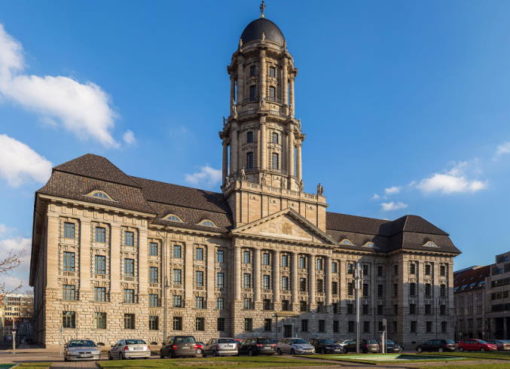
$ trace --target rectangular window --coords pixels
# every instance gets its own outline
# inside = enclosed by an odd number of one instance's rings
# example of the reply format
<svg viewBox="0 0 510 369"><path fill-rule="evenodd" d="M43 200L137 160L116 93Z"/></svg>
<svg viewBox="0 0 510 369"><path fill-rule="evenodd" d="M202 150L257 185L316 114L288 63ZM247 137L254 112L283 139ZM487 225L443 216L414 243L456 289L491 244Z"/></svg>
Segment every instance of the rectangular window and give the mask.
<svg viewBox="0 0 510 369"><path fill-rule="evenodd" d="M431 297L432 293L431 283L430 285L430 283L426 283L425 286L425 296L427 297Z"/></svg>
<svg viewBox="0 0 510 369"><path fill-rule="evenodd" d="M446 276L446 267L445 265L441 265L440 268L440 276Z"/></svg>
<svg viewBox="0 0 510 369"><path fill-rule="evenodd" d="M308 311L308 305L306 301L300 301L300 310L301 312L305 312Z"/></svg>
<svg viewBox="0 0 510 369"><path fill-rule="evenodd" d="M362 307L362 314L364 315L368 315L369 313L369 305L367 304L363 304Z"/></svg>
<svg viewBox="0 0 510 369"><path fill-rule="evenodd" d="M377 268L377 275L378 277L382 277L383 275L383 267L382 265L378 265Z"/></svg>
<svg viewBox="0 0 510 369"><path fill-rule="evenodd" d="M282 311L290 311L291 309L290 301L288 300L282 300L281 305Z"/></svg>
<svg viewBox="0 0 510 369"><path fill-rule="evenodd" d="M250 298L244 298L243 303L243 308L246 310L252 310L254 307L253 300Z"/></svg>
<svg viewBox="0 0 510 369"><path fill-rule="evenodd" d="M355 327L355 322L353 321L348 321L348 332L350 333L354 333Z"/></svg>
<svg viewBox="0 0 510 369"><path fill-rule="evenodd" d="M63 311L63 328L76 328L76 312L72 311Z"/></svg>
<svg viewBox="0 0 510 369"><path fill-rule="evenodd" d="M416 294L416 283L410 283L409 288L409 295L411 296L415 296Z"/></svg>
<svg viewBox="0 0 510 369"><path fill-rule="evenodd" d="M251 65L249 71L250 77L255 77L256 75L256 67L255 65Z"/></svg>
<svg viewBox="0 0 510 369"><path fill-rule="evenodd" d="M394 271L394 275L398 275L399 270L398 265L399 264L395 264L393 267Z"/></svg>
<svg viewBox="0 0 510 369"><path fill-rule="evenodd" d="M195 255L195 260L199 260L200 261L204 260L204 249L200 247L198 248L196 248Z"/></svg>
<svg viewBox="0 0 510 369"><path fill-rule="evenodd" d="M272 310L272 306L271 301L270 299L264 299L263 302L263 310Z"/></svg>
<svg viewBox="0 0 510 369"><path fill-rule="evenodd" d="M445 284L441 284L440 287L440 297L446 297L446 286Z"/></svg>
<svg viewBox="0 0 510 369"><path fill-rule="evenodd" d="M107 292L106 287L95 287L94 289L95 301L100 302L106 302L107 300Z"/></svg>
<svg viewBox="0 0 510 369"><path fill-rule="evenodd" d="M132 304L135 303L135 290L133 289L124 289L124 303Z"/></svg>
<svg viewBox="0 0 510 369"><path fill-rule="evenodd" d="M272 86L270 86L269 89L268 99L271 101L275 101L276 99L276 87Z"/></svg>
<svg viewBox="0 0 510 369"><path fill-rule="evenodd" d="M64 238L69 239L74 239L75 237L75 225L74 223L66 222L64 224Z"/></svg>
<svg viewBox="0 0 510 369"><path fill-rule="evenodd" d="M204 285L204 272L202 271L197 271L195 272L196 282L196 287L203 287Z"/></svg>
<svg viewBox="0 0 510 369"><path fill-rule="evenodd" d="M334 314L338 314L339 312L340 304L339 302L337 303L333 303L333 312Z"/></svg>
<svg viewBox="0 0 510 369"><path fill-rule="evenodd" d="M244 321L244 330L248 332L252 331L253 329L253 322L252 318L245 318Z"/></svg>
<svg viewBox="0 0 510 369"><path fill-rule="evenodd" d="M244 264L248 264L251 263L251 252L248 250L244 250L243 253L243 262Z"/></svg>
<svg viewBox="0 0 510 369"><path fill-rule="evenodd" d="M180 269L174 269L173 272L173 280L174 284L182 284L182 270Z"/></svg>
<svg viewBox="0 0 510 369"><path fill-rule="evenodd" d="M337 295L338 293L338 282L332 282L332 293L333 295Z"/></svg>
<svg viewBox="0 0 510 369"><path fill-rule="evenodd" d="M270 265L271 261L270 260L270 253L266 252L264 254L263 252L262 259L262 264L265 265Z"/></svg>
<svg viewBox="0 0 510 369"><path fill-rule="evenodd" d="M383 305L378 305L377 308L377 314L379 315L383 315Z"/></svg>
<svg viewBox="0 0 510 369"><path fill-rule="evenodd" d="M440 304L440 315L446 315L446 305L442 304L441 306Z"/></svg>
<svg viewBox="0 0 510 369"><path fill-rule="evenodd" d="M368 276L369 272L369 265L365 264L363 264L362 267L363 276Z"/></svg>
<svg viewBox="0 0 510 369"><path fill-rule="evenodd" d="M158 307L160 306L160 302L159 295L157 294L149 294L149 307Z"/></svg>
<svg viewBox="0 0 510 369"><path fill-rule="evenodd" d="M135 314L124 314L124 329L135 329Z"/></svg>
<svg viewBox="0 0 510 369"><path fill-rule="evenodd" d="M282 283L282 290L284 291L288 291L290 288L289 277L287 276L283 276L281 281Z"/></svg>
<svg viewBox="0 0 510 369"><path fill-rule="evenodd" d="M305 278L300 278L300 290L301 292L305 292L307 289L307 279Z"/></svg>
<svg viewBox="0 0 510 369"><path fill-rule="evenodd" d="M411 321L410 324L410 332L412 333L416 333L417 331L417 322L415 321Z"/></svg>
<svg viewBox="0 0 510 369"><path fill-rule="evenodd" d="M283 267L289 267L289 255L287 254L282 254L281 257L281 262L282 260L281 265Z"/></svg>
<svg viewBox="0 0 510 369"><path fill-rule="evenodd" d="M183 299L181 295L173 295L173 307L181 308L184 307L183 303Z"/></svg>
<svg viewBox="0 0 510 369"><path fill-rule="evenodd" d="M134 259L126 258L124 260L124 275L128 277L134 277L135 273L134 266Z"/></svg>
<svg viewBox="0 0 510 369"><path fill-rule="evenodd" d="M218 297L216 303L216 309L219 310L224 310L224 298L220 297Z"/></svg>
<svg viewBox="0 0 510 369"><path fill-rule="evenodd" d="M64 272L74 272L75 270L75 253L73 252L64 252L63 255L63 268Z"/></svg>
<svg viewBox="0 0 510 369"><path fill-rule="evenodd" d="M216 258L218 263L223 263L224 261L224 250L218 249L220 250L217 250L216 254Z"/></svg>
<svg viewBox="0 0 510 369"><path fill-rule="evenodd" d="M425 267L425 275L431 275L431 266L430 264L426 264Z"/></svg>
<svg viewBox="0 0 510 369"><path fill-rule="evenodd" d="M206 307L205 298L201 296L196 296L195 300L196 300L195 308L196 307L198 309L205 309Z"/></svg>
<svg viewBox="0 0 510 369"><path fill-rule="evenodd" d="M272 169L274 170L278 170L279 168L279 154L277 153L272 153Z"/></svg>
<svg viewBox="0 0 510 369"><path fill-rule="evenodd" d="M378 297L381 298L382 298L384 294L383 291L383 284L378 284L377 293Z"/></svg>
<svg viewBox="0 0 510 369"><path fill-rule="evenodd" d="M347 306L347 314L353 314L354 312L354 305L352 303L348 303Z"/></svg>
<svg viewBox="0 0 510 369"><path fill-rule="evenodd" d="M353 275L355 274L355 264L353 263L348 263L347 266L347 273Z"/></svg>
<svg viewBox="0 0 510 369"><path fill-rule="evenodd" d="M64 285L63 288L63 299L69 301L76 300L76 290L75 285Z"/></svg>
<svg viewBox="0 0 510 369"><path fill-rule="evenodd" d="M125 231L124 234L124 245L127 246L134 246L134 232L130 231Z"/></svg>
<svg viewBox="0 0 510 369"><path fill-rule="evenodd" d="M96 227L95 230L95 242L100 243L105 243L106 241L106 228L102 227Z"/></svg>
<svg viewBox="0 0 510 369"><path fill-rule="evenodd" d="M410 304L409 307L409 314L414 315L416 312L416 305L414 304Z"/></svg>
<svg viewBox="0 0 510 369"><path fill-rule="evenodd" d="M317 279L316 284L317 282L317 292L319 293L323 293L324 291L324 287L323 280L321 279Z"/></svg>
<svg viewBox="0 0 510 369"><path fill-rule="evenodd" d="M263 275L263 289L268 290L272 289L271 288L271 276L269 275Z"/></svg>
<svg viewBox="0 0 510 369"><path fill-rule="evenodd" d="M396 284L393 284L393 297L398 297L398 284L394 283Z"/></svg>
<svg viewBox="0 0 510 369"><path fill-rule="evenodd" d="M339 322L338 320L334 320L333 323L333 331L334 333L338 333L339 331Z"/></svg>
<svg viewBox="0 0 510 369"><path fill-rule="evenodd" d="M416 264L413 262L411 262L409 266L409 273L414 275L415 273L416 275Z"/></svg>
<svg viewBox="0 0 510 369"><path fill-rule="evenodd" d="M362 291L363 297L368 297L369 295L369 285L365 283L362 287Z"/></svg>
<svg viewBox="0 0 510 369"><path fill-rule="evenodd" d="M251 274L249 273L244 273L243 276L243 288L251 288Z"/></svg>
<svg viewBox="0 0 510 369"><path fill-rule="evenodd" d="M180 245L174 245L173 248L173 257L176 258L182 258L182 246Z"/></svg>
<svg viewBox="0 0 510 369"><path fill-rule="evenodd" d="M182 317L173 317L173 330L176 331L181 331L182 329Z"/></svg>
<svg viewBox="0 0 510 369"><path fill-rule="evenodd" d="M254 85L250 85L249 88L249 100L251 101L255 101L257 97L256 94L256 86Z"/></svg>
<svg viewBox="0 0 510 369"><path fill-rule="evenodd" d="M338 273L338 262L332 262L332 273Z"/></svg>
<svg viewBox="0 0 510 369"><path fill-rule="evenodd" d="M432 331L432 323L431 321L427 321L426 324L426 333L431 333Z"/></svg>
<svg viewBox="0 0 510 369"><path fill-rule="evenodd" d="M107 313L103 312L96 312L95 315L95 323L96 329L106 329L107 327Z"/></svg>
<svg viewBox="0 0 510 369"><path fill-rule="evenodd" d="M323 269L324 264L323 263L323 259L320 257L319 256L316 260L316 268L318 271L322 271Z"/></svg>
<svg viewBox="0 0 510 369"><path fill-rule="evenodd" d="M308 332L308 320L306 319L302 319L301 322L301 331L304 332Z"/></svg>
<svg viewBox="0 0 510 369"><path fill-rule="evenodd" d="M299 258L299 268L302 269L306 269L307 267L307 260L306 256L302 255L300 255Z"/></svg>
<svg viewBox="0 0 510 369"><path fill-rule="evenodd" d="M224 277L224 273L222 272L217 272L216 279L216 287L219 288L224 288L225 284Z"/></svg>
<svg viewBox="0 0 510 369"><path fill-rule="evenodd" d="M225 318L219 317L221 318L217 318L217 331L223 332L224 330L225 332Z"/></svg>
<svg viewBox="0 0 510 369"><path fill-rule="evenodd" d="M272 330L272 319L264 319L264 331L267 332L271 332Z"/></svg>
<svg viewBox="0 0 510 369"><path fill-rule="evenodd" d="M322 333L323 332L325 332L325 320L321 319L319 320L318 321L318 331Z"/></svg>
<svg viewBox="0 0 510 369"><path fill-rule="evenodd" d="M159 330L159 317L157 316L149 316L149 330Z"/></svg>
<svg viewBox="0 0 510 369"><path fill-rule="evenodd" d="M159 271L158 267L154 267L153 266L149 267L149 282L154 284L159 282Z"/></svg>
<svg viewBox="0 0 510 369"><path fill-rule="evenodd" d="M363 332L366 333L370 333L370 322L368 321L364 321L363 328Z"/></svg>
<svg viewBox="0 0 510 369"><path fill-rule="evenodd" d="M159 247L158 243L154 242L150 242L149 247L149 256L158 256L159 254Z"/></svg>
<svg viewBox="0 0 510 369"><path fill-rule="evenodd" d="M348 295L350 296L354 295L354 281L348 282L348 286L347 284L348 290Z"/></svg>
<svg viewBox="0 0 510 369"><path fill-rule="evenodd" d="M105 275L106 273L106 256L100 255L95 255L95 273L99 275Z"/></svg>
<svg viewBox="0 0 510 369"><path fill-rule="evenodd" d="M276 67L272 66L270 67L269 68L269 77L276 78Z"/></svg>
<svg viewBox="0 0 510 369"><path fill-rule="evenodd" d="M427 315L431 315L432 313L432 308L431 304L425 304L425 314Z"/></svg>
<svg viewBox="0 0 510 369"><path fill-rule="evenodd" d="M443 333L447 333L447 323L448 322L444 321L442 322L441 323L441 332Z"/></svg>
<svg viewBox="0 0 510 369"><path fill-rule="evenodd" d="M398 315L399 309L398 304L395 304L394 307L394 315Z"/></svg>

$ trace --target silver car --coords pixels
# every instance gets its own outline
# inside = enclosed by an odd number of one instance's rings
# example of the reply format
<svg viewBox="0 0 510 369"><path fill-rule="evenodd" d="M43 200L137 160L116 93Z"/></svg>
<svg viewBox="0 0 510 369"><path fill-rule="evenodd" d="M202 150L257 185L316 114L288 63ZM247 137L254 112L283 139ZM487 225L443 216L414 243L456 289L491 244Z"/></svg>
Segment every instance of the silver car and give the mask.
<svg viewBox="0 0 510 369"><path fill-rule="evenodd" d="M210 339L204 347L203 355L204 357L208 355L217 356L231 356L238 355L238 342L231 338L214 338Z"/></svg>
<svg viewBox="0 0 510 369"><path fill-rule="evenodd" d="M125 339L117 342L110 350L108 356L110 360L117 359L121 360L126 359L142 358L146 359L151 357L151 353L150 349L144 340L138 339Z"/></svg>
<svg viewBox="0 0 510 369"><path fill-rule="evenodd" d="M277 344L276 350L278 354L282 355L283 354L289 354L293 355L302 354L315 354L315 348L310 343L303 339L299 338L287 338L280 340Z"/></svg>
<svg viewBox="0 0 510 369"><path fill-rule="evenodd" d="M65 344L64 349L64 361L91 360L100 360L100 351L94 341L88 340L72 340Z"/></svg>

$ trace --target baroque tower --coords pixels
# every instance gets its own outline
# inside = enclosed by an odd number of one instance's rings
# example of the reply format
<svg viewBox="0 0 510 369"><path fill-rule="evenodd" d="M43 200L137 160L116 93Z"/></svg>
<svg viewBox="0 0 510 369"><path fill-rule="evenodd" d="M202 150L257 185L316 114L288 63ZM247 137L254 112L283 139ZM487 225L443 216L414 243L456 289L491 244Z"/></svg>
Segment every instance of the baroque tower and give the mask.
<svg viewBox="0 0 510 369"><path fill-rule="evenodd" d="M302 146L305 137L301 129L301 122L295 118L295 102L294 83L297 73L292 55L288 52L284 35L276 24L265 18L262 4L260 18L249 23L242 33L237 50L233 53L231 62L227 69L230 79L230 115L224 122L223 130L219 133L223 143L223 181L222 190L228 201L233 213L235 226L249 223L274 213L287 209L295 211L322 230L326 228L326 203L321 185L317 185L317 194L305 194L302 176Z"/></svg>

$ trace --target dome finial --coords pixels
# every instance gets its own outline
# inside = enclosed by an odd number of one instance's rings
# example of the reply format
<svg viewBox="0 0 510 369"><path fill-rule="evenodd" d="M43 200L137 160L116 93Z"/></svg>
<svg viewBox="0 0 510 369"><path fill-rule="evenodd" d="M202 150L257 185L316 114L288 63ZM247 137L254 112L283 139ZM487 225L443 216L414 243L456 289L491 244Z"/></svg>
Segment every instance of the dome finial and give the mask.
<svg viewBox="0 0 510 369"><path fill-rule="evenodd" d="M265 13L266 4L265 6L265 2L266 1L262 0L259 8L260 10L260 18L264 18L265 16L264 11Z"/></svg>

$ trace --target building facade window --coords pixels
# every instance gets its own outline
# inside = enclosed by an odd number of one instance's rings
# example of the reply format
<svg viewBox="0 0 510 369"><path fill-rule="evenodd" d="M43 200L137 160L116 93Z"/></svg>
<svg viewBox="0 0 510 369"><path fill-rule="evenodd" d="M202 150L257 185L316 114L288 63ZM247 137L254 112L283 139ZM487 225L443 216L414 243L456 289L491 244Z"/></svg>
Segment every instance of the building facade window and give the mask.
<svg viewBox="0 0 510 369"><path fill-rule="evenodd" d="M182 284L182 269L173 269L173 280L174 284Z"/></svg>
<svg viewBox="0 0 510 369"><path fill-rule="evenodd" d="M202 271L196 271L195 274L195 281L196 287L204 287L204 272Z"/></svg>
<svg viewBox="0 0 510 369"><path fill-rule="evenodd" d="M95 301L98 302L105 302L108 300L107 297L107 291L106 287L95 287L94 290Z"/></svg>
<svg viewBox="0 0 510 369"><path fill-rule="evenodd" d="M272 86L270 86L269 89L269 93L268 97L270 101L276 101L276 87Z"/></svg>
<svg viewBox="0 0 510 369"><path fill-rule="evenodd" d="M217 263L223 263L224 261L224 250L220 249L218 249L216 253L216 259Z"/></svg>
<svg viewBox="0 0 510 369"><path fill-rule="evenodd" d="M308 320L306 319L302 319L301 322L301 331L304 332L308 332Z"/></svg>
<svg viewBox="0 0 510 369"><path fill-rule="evenodd" d="M125 231L124 234L124 245L126 246L130 246L130 247L134 246L134 232L130 231Z"/></svg>
<svg viewBox="0 0 510 369"><path fill-rule="evenodd" d="M173 257L176 258L182 258L182 246L180 245L174 245L173 248Z"/></svg>
<svg viewBox="0 0 510 369"><path fill-rule="evenodd" d="M96 312L95 315L95 323L96 329L106 329L107 327L107 313L105 312Z"/></svg>
<svg viewBox="0 0 510 369"><path fill-rule="evenodd" d="M306 301L300 301L300 310L301 312L305 312L308 311L308 305Z"/></svg>
<svg viewBox="0 0 510 369"><path fill-rule="evenodd" d="M153 266L149 267L149 282L155 284L159 282L159 271L158 267L154 267Z"/></svg>
<svg viewBox="0 0 510 369"><path fill-rule="evenodd" d="M252 285L251 280L251 274L249 273L244 273L243 276L243 288L250 289Z"/></svg>
<svg viewBox="0 0 510 369"><path fill-rule="evenodd" d="M95 242L100 243L105 243L106 241L106 228L102 227L96 227L95 230Z"/></svg>
<svg viewBox="0 0 510 369"><path fill-rule="evenodd" d="M417 333L417 322L415 321L411 321L410 324L410 332L413 333Z"/></svg>
<svg viewBox="0 0 510 369"><path fill-rule="evenodd" d="M411 296L415 296L416 294L416 283L410 283L409 286L409 295Z"/></svg>
<svg viewBox="0 0 510 369"><path fill-rule="evenodd" d="M271 138L272 136L272 143L275 144L279 144L279 134L277 132L273 132Z"/></svg>
<svg viewBox="0 0 510 369"><path fill-rule="evenodd" d="M244 330L248 332L251 332L253 329L253 322L252 318L245 318L244 321Z"/></svg>
<svg viewBox="0 0 510 369"><path fill-rule="evenodd" d="M176 331L181 331L182 329L182 317L173 317L173 330Z"/></svg>
<svg viewBox="0 0 510 369"><path fill-rule="evenodd" d="M133 289L124 289L124 303L131 304L135 303L135 290Z"/></svg>
<svg viewBox="0 0 510 369"><path fill-rule="evenodd" d="M76 289L75 285L64 285L63 288L63 299L67 301L77 300L76 299Z"/></svg>
<svg viewBox="0 0 510 369"><path fill-rule="evenodd" d="M249 131L247 132L246 133L246 143L253 143L254 141L254 136L253 131Z"/></svg>
<svg viewBox="0 0 510 369"><path fill-rule="evenodd" d="M105 275L106 273L106 256L100 255L95 255L94 262L95 260L95 273L99 275Z"/></svg>
<svg viewBox="0 0 510 369"><path fill-rule="evenodd" d="M63 268L64 272L75 272L75 253L73 252L67 252L67 251L63 253Z"/></svg>
<svg viewBox="0 0 510 369"><path fill-rule="evenodd" d="M264 252L262 255L262 265L269 265L271 264L271 260L270 253L268 252Z"/></svg>
<svg viewBox="0 0 510 369"><path fill-rule="evenodd" d="M338 273L338 262L332 262L332 266L331 270L332 268L332 273Z"/></svg>
<svg viewBox="0 0 510 369"><path fill-rule="evenodd" d="M299 258L299 265L298 263L299 269L306 269L307 267L307 260L306 256L302 255L300 255Z"/></svg>
<svg viewBox="0 0 510 369"><path fill-rule="evenodd" d="M197 247L195 251L195 260L202 261L204 260L204 249L201 247Z"/></svg>
<svg viewBox="0 0 510 369"><path fill-rule="evenodd" d="M282 276L281 283L282 281L282 290L284 291L288 291L290 288L289 277L287 276Z"/></svg>
<svg viewBox="0 0 510 369"><path fill-rule="evenodd" d="M183 300L182 296L180 295L173 295L173 307L180 308L184 307Z"/></svg>
<svg viewBox="0 0 510 369"><path fill-rule="evenodd" d="M66 222L64 224L64 238L69 239L74 239L75 237L75 225L74 223Z"/></svg>
<svg viewBox="0 0 510 369"><path fill-rule="evenodd" d="M216 301L216 309L219 310L224 310L224 298L222 297L218 297Z"/></svg>
<svg viewBox="0 0 510 369"><path fill-rule="evenodd" d="M301 277L300 280L300 291L302 292L306 292L307 288L307 279L303 277Z"/></svg>
<svg viewBox="0 0 510 369"><path fill-rule="evenodd" d="M269 77L276 78L276 67L272 66L270 66L269 69Z"/></svg>
<svg viewBox="0 0 510 369"><path fill-rule="evenodd" d="M149 330L159 330L159 317L157 316L149 316Z"/></svg>
<svg viewBox="0 0 510 369"><path fill-rule="evenodd" d="M246 157L246 168L249 169L253 169L254 167L254 156L253 152L247 152Z"/></svg>
<svg viewBox="0 0 510 369"><path fill-rule="evenodd" d="M202 296L196 296L195 301L195 305L196 309L206 309L206 305L205 298Z"/></svg>
<svg viewBox="0 0 510 369"><path fill-rule="evenodd" d="M219 288L224 288L225 285L224 274L223 272L217 272L216 279L216 287Z"/></svg>
<svg viewBox="0 0 510 369"><path fill-rule="evenodd" d="M124 261L124 275L127 277L134 277L135 273L134 263L134 259L129 258L125 258Z"/></svg>
<svg viewBox="0 0 510 369"><path fill-rule="evenodd" d="M325 329L326 324L325 326L325 320L321 319L319 319L318 322L318 331L322 333L325 332L326 328Z"/></svg>
<svg viewBox="0 0 510 369"><path fill-rule="evenodd" d="M272 153L272 169L275 170L279 170L279 154L277 153Z"/></svg>
<svg viewBox="0 0 510 369"><path fill-rule="evenodd" d="M149 256L158 256L159 254L159 246L157 242L150 242L149 247Z"/></svg>
<svg viewBox="0 0 510 369"><path fill-rule="evenodd" d="M272 319L268 318L270 319L264 319L264 331L267 332L271 332L272 330Z"/></svg>
<svg viewBox="0 0 510 369"><path fill-rule="evenodd" d="M249 100L252 101L256 101L257 97L257 94L256 85L250 85L249 88Z"/></svg>
<svg viewBox="0 0 510 369"><path fill-rule="evenodd" d="M160 306L160 302L159 295L157 294L149 294L149 307L158 307Z"/></svg>
<svg viewBox="0 0 510 369"><path fill-rule="evenodd" d="M127 313L128 314L124 314L124 329L130 329L134 330L135 328L135 314Z"/></svg>
<svg viewBox="0 0 510 369"><path fill-rule="evenodd" d="M217 318L217 331L223 332L224 330L225 332L225 318L221 317L219 318Z"/></svg>
<svg viewBox="0 0 510 369"><path fill-rule="evenodd" d="M285 254L287 253L281 255L281 266L284 267L289 267L290 263L290 258L289 254Z"/></svg>
<svg viewBox="0 0 510 369"><path fill-rule="evenodd" d="M76 328L76 312L72 311L63 311L63 328L68 328L72 329Z"/></svg>
<svg viewBox="0 0 510 369"><path fill-rule="evenodd" d="M268 290L272 289L271 288L271 276L269 275L263 275L263 280L262 278L263 284L263 289Z"/></svg>

